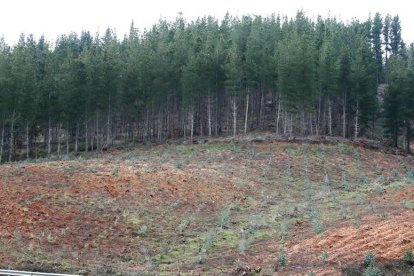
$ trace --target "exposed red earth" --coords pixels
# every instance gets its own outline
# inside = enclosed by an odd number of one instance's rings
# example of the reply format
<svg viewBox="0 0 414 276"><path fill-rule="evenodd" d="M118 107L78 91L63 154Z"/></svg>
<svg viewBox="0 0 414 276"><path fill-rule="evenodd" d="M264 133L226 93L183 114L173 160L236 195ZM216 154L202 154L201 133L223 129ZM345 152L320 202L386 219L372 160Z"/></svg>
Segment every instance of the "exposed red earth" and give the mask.
<svg viewBox="0 0 414 276"><path fill-rule="evenodd" d="M274 275L306 275L312 271L317 275L341 275L349 265L362 263L366 252L373 252L379 264L400 262L407 251L414 249L414 187L411 183L412 157L385 153L347 144L332 145L278 142L250 143L222 143L218 142L200 145L140 147L130 151L114 151L101 156L73 160L7 164L0 166L0 267L18 269L78 273L89 275L120 275L128 273L197 274ZM278 260L282 247L287 262L283 266Z"/></svg>

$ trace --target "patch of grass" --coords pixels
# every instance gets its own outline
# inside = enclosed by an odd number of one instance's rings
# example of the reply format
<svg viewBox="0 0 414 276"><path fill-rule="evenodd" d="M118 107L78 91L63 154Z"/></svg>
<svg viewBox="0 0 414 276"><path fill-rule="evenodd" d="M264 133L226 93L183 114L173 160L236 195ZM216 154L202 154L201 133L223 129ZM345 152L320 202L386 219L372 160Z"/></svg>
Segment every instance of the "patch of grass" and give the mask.
<svg viewBox="0 0 414 276"><path fill-rule="evenodd" d="M343 143L338 143L340 144L336 145L336 148L340 153L349 155L353 153L354 151L354 149L351 145Z"/></svg>
<svg viewBox="0 0 414 276"><path fill-rule="evenodd" d="M402 201L404 202L402 203L405 208L412 210L414 210L414 201L408 200L404 200L406 201Z"/></svg>

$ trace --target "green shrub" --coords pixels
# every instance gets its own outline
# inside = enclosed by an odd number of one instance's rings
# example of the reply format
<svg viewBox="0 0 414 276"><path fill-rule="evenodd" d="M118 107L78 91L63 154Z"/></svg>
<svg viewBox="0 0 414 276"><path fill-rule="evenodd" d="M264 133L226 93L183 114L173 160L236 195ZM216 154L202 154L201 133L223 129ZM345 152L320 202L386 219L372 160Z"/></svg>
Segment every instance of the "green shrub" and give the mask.
<svg viewBox="0 0 414 276"><path fill-rule="evenodd" d="M383 272L374 265L370 265L366 270L364 274L364 276L383 276L384 274Z"/></svg>
<svg viewBox="0 0 414 276"><path fill-rule="evenodd" d="M324 264L325 263L328 261L329 257L328 253L325 251L323 251L321 255L321 260Z"/></svg>
<svg viewBox="0 0 414 276"><path fill-rule="evenodd" d="M283 248L279 251L278 262L279 264L283 266L284 265L286 264L286 256L284 252Z"/></svg>
<svg viewBox="0 0 414 276"><path fill-rule="evenodd" d="M242 240L241 240L239 244L239 248L240 252L244 255L248 247L248 240L244 239Z"/></svg>
<svg viewBox="0 0 414 276"><path fill-rule="evenodd" d="M366 175L362 176L361 182L365 185L369 185L371 183L371 179Z"/></svg>
<svg viewBox="0 0 414 276"><path fill-rule="evenodd" d="M409 209L414 210L414 201L408 200L406 201L404 201L403 204L405 208Z"/></svg>
<svg viewBox="0 0 414 276"><path fill-rule="evenodd" d="M148 231L148 227L145 225L144 225L140 227L137 232L139 235L144 235L142 236L146 235L147 231Z"/></svg>
<svg viewBox="0 0 414 276"><path fill-rule="evenodd" d="M230 217L230 210L228 209L226 209L222 214L219 221L219 225L221 229L225 228L229 221Z"/></svg>
<svg viewBox="0 0 414 276"><path fill-rule="evenodd" d="M374 266L375 264L375 255L371 252L369 252L365 254L364 260L364 264L367 266Z"/></svg>
<svg viewBox="0 0 414 276"><path fill-rule="evenodd" d="M339 152L343 154L352 154L354 149L353 148L352 146L347 144L341 143L337 146Z"/></svg>
<svg viewBox="0 0 414 276"><path fill-rule="evenodd" d="M411 250L409 250L405 252L403 259L406 263L411 264L412 264L414 260L413 259L413 251Z"/></svg>

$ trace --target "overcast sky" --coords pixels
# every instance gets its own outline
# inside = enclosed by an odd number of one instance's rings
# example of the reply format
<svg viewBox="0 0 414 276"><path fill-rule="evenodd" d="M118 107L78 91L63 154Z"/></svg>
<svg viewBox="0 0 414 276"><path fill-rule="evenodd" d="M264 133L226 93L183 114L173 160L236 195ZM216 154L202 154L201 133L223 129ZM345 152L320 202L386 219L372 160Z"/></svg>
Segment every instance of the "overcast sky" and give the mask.
<svg viewBox="0 0 414 276"><path fill-rule="evenodd" d="M143 1L133 0L28 0L0 0L0 35L4 36L7 43L13 44L18 41L20 33L33 34L37 40L43 33L48 41L54 41L58 35L68 33L72 31L79 33L83 30L89 30L94 34L98 31L102 32L108 27L115 28L120 38L127 32L133 19L136 26L141 30L149 27L161 18L173 20L180 11L188 21L204 15L212 15L219 19L223 17L227 11L232 15L240 15L247 14L267 16L273 13L290 16L294 16L297 10L303 9L307 15L313 17L319 14L325 17L329 14L337 17L346 22L352 18L357 18L361 20L366 20L371 12L373 16L377 11L384 15L388 13L392 15L398 14L402 22L402 37L408 43L414 42L414 17L408 0L311 0L205 0L201 1L193 0L147 0Z"/></svg>

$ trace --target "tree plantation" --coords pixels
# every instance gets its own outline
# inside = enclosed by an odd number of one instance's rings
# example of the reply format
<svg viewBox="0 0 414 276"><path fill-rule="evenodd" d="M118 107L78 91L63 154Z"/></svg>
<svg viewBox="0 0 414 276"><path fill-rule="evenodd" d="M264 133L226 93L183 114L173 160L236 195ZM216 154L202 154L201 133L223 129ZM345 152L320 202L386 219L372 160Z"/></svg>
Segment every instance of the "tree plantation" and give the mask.
<svg viewBox="0 0 414 276"><path fill-rule="evenodd" d="M295 18L248 16L237 18L228 15L220 21L208 16L189 23L180 15L174 22L160 21L150 29L141 32L132 24L128 35L120 40L110 28L103 37L84 32L80 36L73 34L59 36L53 46L43 36L37 41L31 36L22 34L18 43L12 47L0 39L0 162L104 149L115 143L127 144L145 141L160 141L173 138L192 139L196 136L233 135L261 130L272 131L281 135L329 135L350 138L366 137L373 138L389 137L396 146L404 145L408 151L414 119L414 46L403 43L399 17L378 14L364 22L354 21L345 23L333 18L310 19L302 12L298 12Z"/></svg>

